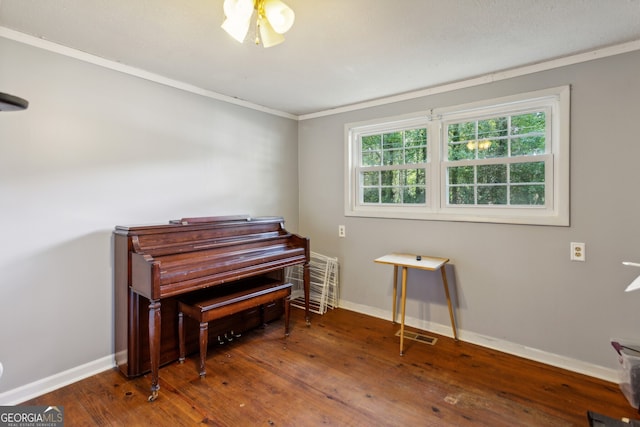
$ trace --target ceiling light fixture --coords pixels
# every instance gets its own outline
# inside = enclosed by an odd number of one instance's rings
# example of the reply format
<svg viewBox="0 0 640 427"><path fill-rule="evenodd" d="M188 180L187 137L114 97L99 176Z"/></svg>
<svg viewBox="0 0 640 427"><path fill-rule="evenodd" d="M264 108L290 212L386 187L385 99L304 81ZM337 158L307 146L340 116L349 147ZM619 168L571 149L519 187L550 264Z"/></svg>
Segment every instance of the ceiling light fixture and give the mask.
<svg viewBox="0 0 640 427"><path fill-rule="evenodd" d="M0 92L0 111L12 111L23 110L28 107L28 101L19 97L4 93Z"/></svg>
<svg viewBox="0 0 640 427"><path fill-rule="evenodd" d="M222 23L222 28L235 39L241 43L245 40L254 14L255 14L256 30L256 35L255 44L261 44L266 48L282 43L285 39L283 35L292 27L295 19L295 14L291 8L280 0L224 0L223 8L226 20Z"/></svg>

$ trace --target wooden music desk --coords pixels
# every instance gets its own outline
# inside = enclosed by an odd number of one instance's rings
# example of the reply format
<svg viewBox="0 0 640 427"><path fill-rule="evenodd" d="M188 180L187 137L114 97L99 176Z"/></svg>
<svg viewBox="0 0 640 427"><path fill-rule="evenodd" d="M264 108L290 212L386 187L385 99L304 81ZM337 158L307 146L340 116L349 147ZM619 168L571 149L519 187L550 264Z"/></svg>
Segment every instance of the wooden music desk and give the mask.
<svg viewBox="0 0 640 427"><path fill-rule="evenodd" d="M424 256L419 256L412 254L404 254L392 253L373 260L377 263L394 265L393 301L392 320L395 324L396 318L397 280L398 267L402 267L401 310L400 351L400 355L403 356L403 346L405 317L406 295L407 269L412 268L433 271L440 269L448 305L451 322L455 341L458 339L454 315L446 275L445 266L449 259L443 258Z"/></svg>

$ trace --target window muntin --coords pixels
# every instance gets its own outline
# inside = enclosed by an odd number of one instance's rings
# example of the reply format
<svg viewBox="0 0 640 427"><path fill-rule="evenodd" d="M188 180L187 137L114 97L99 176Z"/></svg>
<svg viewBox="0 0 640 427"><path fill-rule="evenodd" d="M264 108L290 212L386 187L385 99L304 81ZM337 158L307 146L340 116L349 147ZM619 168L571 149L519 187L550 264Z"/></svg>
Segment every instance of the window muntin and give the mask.
<svg viewBox="0 0 640 427"><path fill-rule="evenodd" d="M551 225L569 225L569 123L570 87L565 86L464 105L435 109L406 116L355 123L345 125L345 215L371 217ZM405 151L412 148L396 132L425 128L426 142L415 147L424 158L417 156L415 165ZM416 187L416 192L407 194L408 187Z"/></svg>

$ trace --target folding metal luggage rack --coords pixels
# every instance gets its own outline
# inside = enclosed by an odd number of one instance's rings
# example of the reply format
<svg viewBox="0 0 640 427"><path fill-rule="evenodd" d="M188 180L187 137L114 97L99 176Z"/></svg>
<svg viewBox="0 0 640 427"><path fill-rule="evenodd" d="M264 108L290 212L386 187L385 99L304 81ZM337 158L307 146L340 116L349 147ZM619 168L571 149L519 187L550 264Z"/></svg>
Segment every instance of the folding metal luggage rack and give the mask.
<svg viewBox="0 0 640 427"><path fill-rule="evenodd" d="M310 307L310 311L322 315L329 309L337 308L339 299L338 290L338 260L315 252L310 252L310 295L309 299ZM298 265L285 269L285 280L293 284L293 290L291 296L291 306L294 307L304 309L303 272L302 266Z"/></svg>

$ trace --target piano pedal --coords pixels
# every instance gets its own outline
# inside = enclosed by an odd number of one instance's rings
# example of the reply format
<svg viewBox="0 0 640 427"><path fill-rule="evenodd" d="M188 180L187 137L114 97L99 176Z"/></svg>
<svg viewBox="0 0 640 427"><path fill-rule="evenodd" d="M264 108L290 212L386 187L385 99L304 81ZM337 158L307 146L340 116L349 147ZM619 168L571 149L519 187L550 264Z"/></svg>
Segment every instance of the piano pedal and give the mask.
<svg viewBox="0 0 640 427"><path fill-rule="evenodd" d="M240 338L242 336L241 333L234 333L233 329L231 332L231 333L234 337L235 338Z"/></svg>
<svg viewBox="0 0 640 427"><path fill-rule="evenodd" d="M229 336L227 332L226 334L225 332L224 337L227 342L232 342L234 338L232 337L234 336Z"/></svg>
<svg viewBox="0 0 640 427"><path fill-rule="evenodd" d="M217 338L218 339L218 343L219 345L223 345L227 342L223 340L219 334Z"/></svg>

